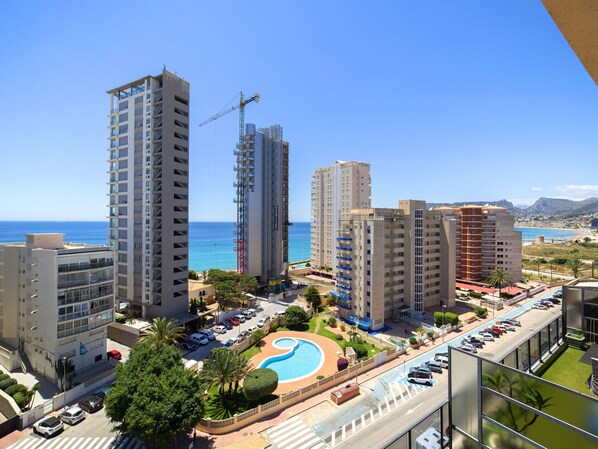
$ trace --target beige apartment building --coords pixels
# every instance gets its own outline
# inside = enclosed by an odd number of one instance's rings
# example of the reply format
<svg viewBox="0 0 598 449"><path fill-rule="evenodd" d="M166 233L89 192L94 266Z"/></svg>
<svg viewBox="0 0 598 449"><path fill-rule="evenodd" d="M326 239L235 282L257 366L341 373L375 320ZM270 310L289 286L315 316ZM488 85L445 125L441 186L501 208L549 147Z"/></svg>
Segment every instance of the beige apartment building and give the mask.
<svg viewBox="0 0 598 449"><path fill-rule="evenodd" d="M0 360L9 371L15 367L15 362L8 354L17 350L21 358L28 361L34 371L54 382L58 381L54 367L55 361L66 357L74 363L75 370L79 372L106 359L107 326L114 321L114 250L106 246L69 243L63 241L63 234L27 234L25 243L0 244L0 343L4 348Z"/></svg>
<svg viewBox="0 0 598 449"><path fill-rule="evenodd" d="M116 298L129 303L128 308L136 315L148 319L155 317L183 317L188 311L188 193L189 171L189 83L164 69L160 75L144 77L109 91L110 98L109 151L109 241L116 251Z"/></svg>
<svg viewBox="0 0 598 449"><path fill-rule="evenodd" d="M483 206L469 205L461 207L440 207L435 209L445 217L453 217L456 221L456 278L477 281L485 281L495 268L504 268L515 281L520 281L522 277L522 232L514 230L514 216L504 208L495 206Z"/></svg>
<svg viewBox="0 0 598 449"><path fill-rule="evenodd" d="M317 169L312 175L311 196L311 209L312 221L311 225L310 262L313 267L332 269L335 265L336 249L336 239L338 232L338 224L342 215L348 214L351 209L365 209L371 207L371 187L370 164L363 162L351 162L337 161L332 166Z"/></svg>
<svg viewBox="0 0 598 449"><path fill-rule="evenodd" d="M386 320L398 318L403 315L418 317L429 307L436 305L453 306L455 297L455 219L443 218L439 212L427 211L425 201L401 200L398 209L355 209L341 218L337 237L338 249L336 268L336 288L330 293L336 297L340 317L364 329L376 330L384 327Z"/></svg>

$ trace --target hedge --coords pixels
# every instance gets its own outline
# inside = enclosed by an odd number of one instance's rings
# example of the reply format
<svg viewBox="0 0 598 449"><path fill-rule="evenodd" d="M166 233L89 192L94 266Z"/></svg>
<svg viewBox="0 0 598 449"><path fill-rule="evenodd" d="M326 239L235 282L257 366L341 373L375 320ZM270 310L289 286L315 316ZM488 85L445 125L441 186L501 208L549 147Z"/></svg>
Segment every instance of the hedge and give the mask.
<svg viewBox="0 0 598 449"><path fill-rule="evenodd" d="M16 393L23 392L27 391L27 387L21 384L15 384L17 385L12 385L8 387L5 391L7 394L14 397Z"/></svg>
<svg viewBox="0 0 598 449"><path fill-rule="evenodd" d="M485 317L487 313L487 309L484 307L475 307L474 310L474 314L479 317Z"/></svg>
<svg viewBox="0 0 598 449"><path fill-rule="evenodd" d="M441 327L443 324L443 315L445 315L441 312L435 312L434 315L434 322L436 327ZM446 324L445 322L444 324Z"/></svg>
<svg viewBox="0 0 598 449"><path fill-rule="evenodd" d="M126 315L119 313L115 313L115 321L116 323L125 324L126 322Z"/></svg>
<svg viewBox="0 0 598 449"><path fill-rule="evenodd" d="M17 382L15 379L9 378L2 381L0 381L0 389L6 391L7 388L18 383Z"/></svg>
<svg viewBox="0 0 598 449"><path fill-rule="evenodd" d="M243 382L243 390L245 397L249 400L257 400L274 392L278 386L278 374L270 368L259 368L248 373Z"/></svg>
<svg viewBox="0 0 598 449"><path fill-rule="evenodd" d="M410 337L409 339L409 343L412 345L416 345L418 342L416 337Z"/></svg>
<svg viewBox="0 0 598 449"><path fill-rule="evenodd" d="M13 398L17 404L21 409L24 409L28 404L30 400L30 398L27 394L26 392L17 392L13 397Z"/></svg>
<svg viewBox="0 0 598 449"><path fill-rule="evenodd" d="M0 375L0 382L6 379L8 379L11 377L8 374L2 373Z"/></svg>
<svg viewBox="0 0 598 449"><path fill-rule="evenodd" d="M357 355L357 358L360 358L367 357L368 353L368 351L367 347L363 344L358 343L354 342L348 342L346 346L347 347L352 347Z"/></svg>
<svg viewBox="0 0 598 449"><path fill-rule="evenodd" d="M482 299L482 294L481 294L477 292L470 292L469 295L472 298L478 299Z"/></svg>
<svg viewBox="0 0 598 449"><path fill-rule="evenodd" d="M459 317L457 314L450 312L446 312L445 315L445 322L453 326L454 326L458 325L459 321Z"/></svg>

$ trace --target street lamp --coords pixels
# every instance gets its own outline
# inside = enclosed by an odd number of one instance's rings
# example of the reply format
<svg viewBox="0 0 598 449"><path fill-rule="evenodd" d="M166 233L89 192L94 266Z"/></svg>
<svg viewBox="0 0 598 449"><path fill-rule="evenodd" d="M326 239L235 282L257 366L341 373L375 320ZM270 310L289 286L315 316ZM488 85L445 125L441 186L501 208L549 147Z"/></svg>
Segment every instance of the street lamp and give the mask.
<svg viewBox="0 0 598 449"><path fill-rule="evenodd" d="M444 344L445 332L445 310L447 307L446 305L442 305L442 341Z"/></svg>

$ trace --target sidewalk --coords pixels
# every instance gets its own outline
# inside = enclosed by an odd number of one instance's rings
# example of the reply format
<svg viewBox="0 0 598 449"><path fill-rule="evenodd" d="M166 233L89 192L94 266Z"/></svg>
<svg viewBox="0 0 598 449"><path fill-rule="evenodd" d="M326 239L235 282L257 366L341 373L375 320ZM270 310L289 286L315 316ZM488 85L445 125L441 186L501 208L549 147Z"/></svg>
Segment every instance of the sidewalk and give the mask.
<svg viewBox="0 0 598 449"><path fill-rule="evenodd" d="M242 444L251 440L251 447L256 449L269 447L270 443L257 434L294 416L298 415L320 404L329 400L331 390L337 387L333 387L309 399L294 405L275 415L271 415L240 430L226 435L211 435L198 432L194 448L226 448L231 449L239 447L247 447ZM398 357L392 361L377 367L365 373L360 375L360 383L373 380L380 375L412 359L428 352L434 353L437 343L442 345L442 338L437 338L435 343L428 341L417 349L409 348L407 354ZM457 338L484 323L493 321L505 314L534 300L539 296L546 294L549 290L545 290L520 303L516 306L505 306L501 311L494 314L489 313L486 319L478 319L472 323L466 324L457 331L448 333L444 338L445 343ZM259 440L263 440L263 446L256 445Z"/></svg>

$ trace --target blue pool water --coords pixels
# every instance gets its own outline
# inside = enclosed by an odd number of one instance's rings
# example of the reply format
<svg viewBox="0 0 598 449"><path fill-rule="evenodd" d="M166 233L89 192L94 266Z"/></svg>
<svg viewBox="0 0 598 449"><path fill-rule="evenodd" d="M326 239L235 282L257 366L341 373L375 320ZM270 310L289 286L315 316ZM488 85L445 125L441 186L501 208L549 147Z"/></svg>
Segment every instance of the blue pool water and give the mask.
<svg viewBox="0 0 598 449"><path fill-rule="evenodd" d="M324 360L323 353L319 346L307 340L295 338L279 338L272 343L277 349L290 349L285 354L269 357L260 364L259 368L269 368L277 372L279 378L279 382L285 382L297 380L306 377L315 372L320 368Z"/></svg>

